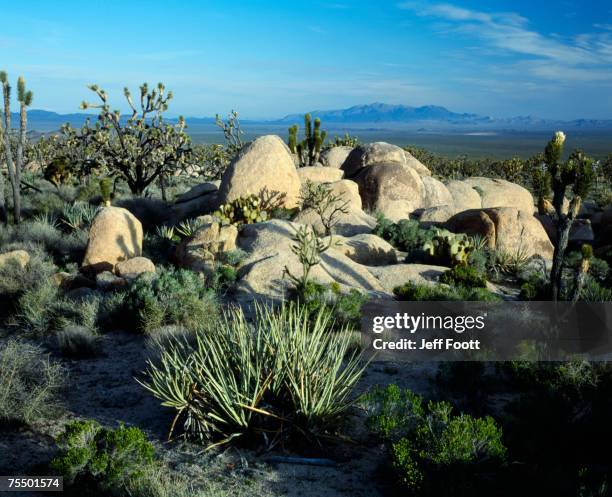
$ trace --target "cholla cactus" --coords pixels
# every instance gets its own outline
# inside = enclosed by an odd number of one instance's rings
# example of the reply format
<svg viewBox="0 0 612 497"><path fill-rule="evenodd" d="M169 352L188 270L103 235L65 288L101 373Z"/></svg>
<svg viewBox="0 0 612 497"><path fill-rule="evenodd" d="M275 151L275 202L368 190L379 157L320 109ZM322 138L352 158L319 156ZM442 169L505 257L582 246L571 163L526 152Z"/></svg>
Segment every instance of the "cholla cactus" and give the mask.
<svg viewBox="0 0 612 497"><path fill-rule="evenodd" d="M562 162L563 148L566 137L563 132L557 131L547 145L544 154L544 174L548 177L544 180L550 183L552 190L554 212L552 216L557 232L557 243L555 247L551 272L551 296L553 300L557 300L561 292L563 259L569 240L569 234L574 220L577 216L583 200L588 193L594 180L595 173L592 160L584 155L581 150L574 150L570 155L567 161ZM568 190L572 195L568 210L564 210L563 206Z"/></svg>
<svg viewBox="0 0 612 497"><path fill-rule="evenodd" d="M11 89L6 71L0 71L0 82L2 86L4 109L4 124L3 141L7 167L13 195L13 215L15 223L19 223L21 218L21 176L24 160L24 151L26 146L27 116L27 108L31 105L33 98L33 92L26 90L25 79L20 76L17 83L17 98L20 110L20 124L16 155L14 159L11 144L11 116L10 101ZM6 218L5 213L3 193L0 197L0 216ZM0 132L3 130L0 125ZM1 183L0 188L4 188Z"/></svg>
<svg viewBox="0 0 612 497"><path fill-rule="evenodd" d="M460 264L467 264L469 255L474 249L472 242L466 234L455 234L445 230L436 230L436 233L432 239L424 243L423 248L424 252L430 257L440 263L454 266Z"/></svg>
<svg viewBox="0 0 612 497"><path fill-rule="evenodd" d="M314 166L318 160L322 148L327 137L327 132L321 129L321 122L319 118L314 118L314 127L311 114L307 113L304 117L305 129L305 137L303 141L298 142L298 125L293 125L289 130L288 145L292 153L298 156L300 166Z"/></svg>

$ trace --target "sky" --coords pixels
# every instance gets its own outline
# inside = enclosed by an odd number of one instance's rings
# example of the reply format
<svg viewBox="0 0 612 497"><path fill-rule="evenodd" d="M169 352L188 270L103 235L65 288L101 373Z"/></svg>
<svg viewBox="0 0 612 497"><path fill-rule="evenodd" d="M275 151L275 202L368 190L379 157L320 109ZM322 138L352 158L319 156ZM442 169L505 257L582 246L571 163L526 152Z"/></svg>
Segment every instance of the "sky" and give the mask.
<svg viewBox="0 0 612 497"><path fill-rule="evenodd" d="M35 95L33 107L63 113L78 112L81 100L93 100L86 84L97 83L110 94L112 107L124 110L122 88L127 85L135 92L142 82L162 82L175 93L168 115L210 116L236 109L242 118L261 119L320 109L336 109L375 102L410 105L442 105L456 112L470 112L497 117L531 115L553 119L612 119L612 0L552 1L546 0L366 1L243 1L73 0L56 1L0 0L3 23L0 32L0 66L14 80L22 74Z"/></svg>

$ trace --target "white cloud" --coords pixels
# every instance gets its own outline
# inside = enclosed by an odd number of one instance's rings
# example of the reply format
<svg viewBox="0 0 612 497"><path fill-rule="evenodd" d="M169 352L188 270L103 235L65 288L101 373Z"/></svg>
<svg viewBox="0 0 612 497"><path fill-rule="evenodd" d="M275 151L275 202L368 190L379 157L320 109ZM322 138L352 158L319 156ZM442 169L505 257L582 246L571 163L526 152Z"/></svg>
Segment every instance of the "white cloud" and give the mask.
<svg viewBox="0 0 612 497"><path fill-rule="evenodd" d="M494 49L501 54L518 56L522 58L523 68L529 71L535 76L546 79L560 79L586 82L591 81L599 81L612 77L612 37L604 24L599 27L601 31L577 35L570 39L554 35L545 35L530 28L528 19L516 13L500 12L488 12L473 10L446 3L435 3L410 1L399 4L402 9L409 10L422 17L430 17L444 21L447 25L444 31L479 39L487 50Z"/></svg>

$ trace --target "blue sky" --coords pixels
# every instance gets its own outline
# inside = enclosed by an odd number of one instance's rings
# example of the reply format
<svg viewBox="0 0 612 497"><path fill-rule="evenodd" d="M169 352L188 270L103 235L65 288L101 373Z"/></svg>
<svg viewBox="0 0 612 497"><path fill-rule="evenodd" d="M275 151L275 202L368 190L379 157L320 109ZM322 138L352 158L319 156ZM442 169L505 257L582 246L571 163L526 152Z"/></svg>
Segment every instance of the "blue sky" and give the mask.
<svg viewBox="0 0 612 497"><path fill-rule="evenodd" d="M135 90L144 80L153 83L162 80L175 94L170 115L209 116L236 108L244 118L269 118L306 110L342 108L357 104L377 102L412 105L437 104L454 110L496 116L535 115L548 118L612 118L612 2L608 0L569 1L529 0L507 0L434 2L416 1L232 1L68 1L2 1L3 28L0 32L0 65L14 77L23 73L35 95L34 107L66 113L78 111L79 102L90 95L84 85L96 82L112 94L113 106L122 108L122 89L126 84Z"/></svg>

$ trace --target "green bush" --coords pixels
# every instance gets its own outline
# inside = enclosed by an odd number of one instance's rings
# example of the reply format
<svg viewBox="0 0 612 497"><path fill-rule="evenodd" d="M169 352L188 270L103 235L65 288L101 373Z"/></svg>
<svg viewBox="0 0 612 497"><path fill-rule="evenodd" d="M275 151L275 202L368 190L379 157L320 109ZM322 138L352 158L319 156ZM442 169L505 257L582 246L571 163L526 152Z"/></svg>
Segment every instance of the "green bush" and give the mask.
<svg viewBox="0 0 612 497"><path fill-rule="evenodd" d="M57 440L61 452L51 462L51 469L59 475L63 476L65 484L81 486L85 489L95 488L112 495L125 495L125 486L142 477L147 467L154 463L154 448L139 428L121 426L116 429L103 428L95 421L74 421L67 425L64 432Z"/></svg>
<svg viewBox="0 0 612 497"><path fill-rule="evenodd" d="M16 340L11 339L0 345L0 421L15 421L30 424L42 419L47 419L53 416L58 410L59 405L57 395L65 381L65 371L60 364L51 362L47 356L40 347Z"/></svg>
<svg viewBox="0 0 612 497"><path fill-rule="evenodd" d="M444 273L440 278L440 282L445 284L463 286L469 288L486 288L487 281L485 276L478 272L474 267L466 265L459 264Z"/></svg>
<svg viewBox="0 0 612 497"><path fill-rule="evenodd" d="M500 469L506 457L506 449L502 442L502 430L491 417L477 418L464 414L452 415L452 406L446 402L430 402L425 406L421 398L408 390L403 391L393 384L385 388L377 387L363 397L363 404L369 414L368 426L388 443L391 457L391 465L400 484L416 495L475 495L482 491L479 475Z"/></svg>
<svg viewBox="0 0 612 497"><path fill-rule="evenodd" d="M501 299L484 288L467 288L462 286L430 285L420 285L410 282L401 286L394 288L393 292L398 300L403 301L471 301L494 302L501 301Z"/></svg>
<svg viewBox="0 0 612 497"><path fill-rule="evenodd" d="M165 325L173 324L182 325L191 329L199 327L215 318L217 314L217 301L214 292L206 287L204 280L197 274L187 270L162 268L157 275L143 275L135 280L126 291L123 301L123 313L130 319L130 323L139 330L144 332Z"/></svg>
<svg viewBox="0 0 612 497"><path fill-rule="evenodd" d="M333 283L329 285L322 284L315 281L309 280L304 289L300 292L295 291L291 296L293 300L302 305L310 312L315 315L322 310L328 310L334 317L334 328L340 328L348 327L354 329L360 329L361 311L361 307L368 299L367 295L363 294L355 289L351 289L347 292L343 292L337 283Z"/></svg>
<svg viewBox="0 0 612 497"><path fill-rule="evenodd" d="M94 357L98 355L100 351L100 337L90 329L84 326L68 325L57 333L57 344L63 356L77 359Z"/></svg>
<svg viewBox="0 0 612 497"><path fill-rule="evenodd" d="M237 437L248 438L264 432L287 436L295 433L316 435L339 423L352 403L351 392L364 370L356 352L348 352L353 338L347 331L331 333L332 317L326 312L320 312L314 317L304 308L289 303L276 312L268 308L257 307L254 323L250 325L239 308L224 313L219 323L207 330L202 328L196 332L194 347L183 341L176 341L162 352L158 363L149 362L146 381L142 384L166 406L174 408L183 419L186 432L210 442L225 443Z"/></svg>
<svg viewBox="0 0 612 497"><path fill-rule="evenodd" d="M406 219L395 223L380 214L377 217L377 224L372 233L386 240L397 249L407 252L420 251L425 243L433 238L434 234L434 230L424 229L420 227L418 221Z"/></svg>

